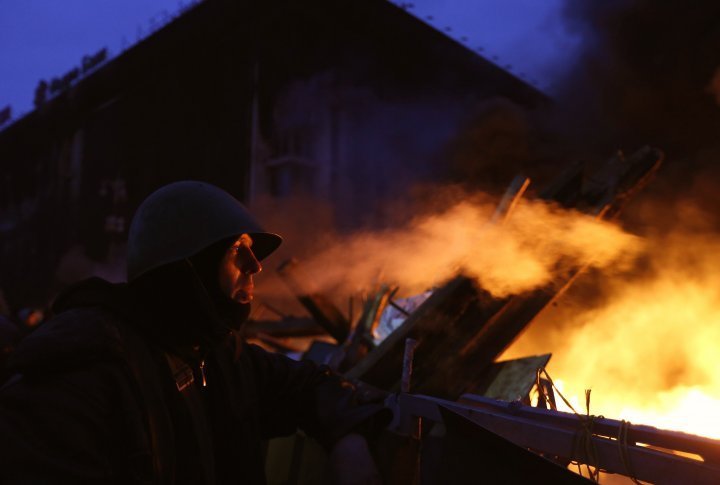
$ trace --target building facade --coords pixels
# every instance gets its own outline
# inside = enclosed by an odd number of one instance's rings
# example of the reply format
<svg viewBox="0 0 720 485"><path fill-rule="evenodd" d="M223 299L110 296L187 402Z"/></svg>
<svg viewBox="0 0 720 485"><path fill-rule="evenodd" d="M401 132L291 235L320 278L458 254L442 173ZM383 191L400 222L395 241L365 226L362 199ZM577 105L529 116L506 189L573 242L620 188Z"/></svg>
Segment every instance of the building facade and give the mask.
<svg viewBox="0 0 720 485"><path fill-rule="evenodd" d="M0 131L0 257L2 261L0 284L12 306L42 303L61 286L90 273L122 280L122 247L130 217L141 200L158 187L173 180L198 179L217 184L251 205L262 199L305 194L331 203L338 223L346 229L382 221L382 204L418 180L442 178L445 167L434 156L453 134L469 105L499 96L529 110L548 101L540 92L384 0L238 2L226 0L205 0L142 41L40 103L35 111Z"/></svg>

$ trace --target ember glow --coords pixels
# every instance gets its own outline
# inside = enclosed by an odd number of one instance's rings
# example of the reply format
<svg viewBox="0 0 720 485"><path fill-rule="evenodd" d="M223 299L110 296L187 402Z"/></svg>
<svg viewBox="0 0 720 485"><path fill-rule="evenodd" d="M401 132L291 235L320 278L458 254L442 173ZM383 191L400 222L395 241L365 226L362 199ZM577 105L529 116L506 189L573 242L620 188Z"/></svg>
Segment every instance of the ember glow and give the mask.
<svg viewBox="0 0 720 485"><path fill-rule="evenodd" d="M524 201L516 207L510 219L504 224L488 223L496 203L463 201L442 212L416 219L406 227L380 232L364 233L340 240L313 258L303 261L304 267L322 269L313 273L313 283L318 291L337 291L341 288L349 292L371 288L379 282L398 285L403 295L412 295L441 284L461 271L477 280L482 287L498 297L533 289L550 281L559 263L579 264L608 269L622 267L639 249L641 240L624 232L614 225L540 201Z"/></svg>
<svg viewBox="0 0 720 485"><path fill-rule="evenodd" d="M578 412L584 412L584 389L592 388L591 413L608 417L716 438L720 438L720 287L720 237L689 233L655 237L648 246L651 268L641 277L612 278L607 300L597 308L578 311L565 322L556 322L550 314L515 344L502 358L512 358L544 351L554 353L548 369L551 375L562 380L563 392ZM548 338L538 337L543 332Z"/></svg>

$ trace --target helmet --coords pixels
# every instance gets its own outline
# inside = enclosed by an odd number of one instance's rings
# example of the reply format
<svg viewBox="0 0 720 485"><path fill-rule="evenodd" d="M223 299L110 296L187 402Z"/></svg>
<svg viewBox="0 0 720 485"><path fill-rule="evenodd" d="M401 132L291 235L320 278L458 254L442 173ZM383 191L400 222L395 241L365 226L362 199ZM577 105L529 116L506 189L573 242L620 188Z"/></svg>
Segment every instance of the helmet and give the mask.
<svg viewBox="0 0 720 485"><path fill-rule="evenodd" d="M246 207L225 191L208 183L196 181L182 181L169 184L157 190L143 201L136 212L130 226L128 240L127 276L129 282L150 270L190 257L211 245L224 239L246 233L254 239L252 248L257 259L261 260L277 249L282 240L280 236L264 231L252 216Z"/></svg>

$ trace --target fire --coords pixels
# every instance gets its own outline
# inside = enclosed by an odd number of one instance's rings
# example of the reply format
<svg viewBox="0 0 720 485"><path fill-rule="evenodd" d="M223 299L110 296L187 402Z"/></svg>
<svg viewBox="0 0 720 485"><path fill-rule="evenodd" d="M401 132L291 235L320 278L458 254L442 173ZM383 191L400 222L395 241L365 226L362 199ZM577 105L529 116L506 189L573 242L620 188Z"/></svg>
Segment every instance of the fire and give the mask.
<svg viewBox="0 0 720 485"><path fill-rule="evenodd" d="M546 310L505 354L502 359L552 352L549 371L556 380L564 380L564 391L579 412L584 412L584 389L592 388L591 414L720 438L720 358L720 238L697 222L702 214L692 208L672 210L691 228L639 238L623 231L619 226L539 201L523 200L504 224L489 223L497 202L486 196L473 196L429 215L419 216L402 227L341 237L326 235L311 239L331 242L297 254L308 277L302 281L307 290L346 295L373 288L378 282L399 285L403 295L414 295L441 284L461 271L476 278L479 284L498 298L548 284L556 275L557 268L568 262L596 268L603 286L602 299L586 297L582 287L583 277L555 306ZM288 235L288 241L304 238Z"/></svg>
<svg viewBox="0 0 720 485"><path fill-rule="evenodd" d="M504 356L511 358L541 350L554 352L548 371L563 381L564 391L578 411L584 411L584 389L592 388L591 413L720 439L720 348L720 237L700 233L652 237L646 256L651 265L642 276L611 278L606 301L597 308L571 311L560 323L553 311L546 312L538 325L521 338ZM546 333L548 338L543 340L541 333ZM581 306L571 300L570 305Z"/></svg>

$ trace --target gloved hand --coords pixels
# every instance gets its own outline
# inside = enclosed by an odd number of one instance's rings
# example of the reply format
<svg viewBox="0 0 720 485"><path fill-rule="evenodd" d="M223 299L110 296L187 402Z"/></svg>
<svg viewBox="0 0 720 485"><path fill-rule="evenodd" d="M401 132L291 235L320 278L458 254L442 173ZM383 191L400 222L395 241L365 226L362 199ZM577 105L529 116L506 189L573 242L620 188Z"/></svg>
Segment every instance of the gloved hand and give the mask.
<svg viewBox="0 0 720 485"><path fill-rule="evenodd" d="M382 482L374 460L370 452L365 438L361 434L351 433L340 439L333 448L330 454L330 461L331 483L335 485L380 485Z"/></svg>
<svg viewBox="0 0 720 485"><path fill-rule="evenodd" d="M390 393L384 390L375 387L361 381L352 381L356 389L356 399L359 404L378 403L383 403Z"/></svg>

